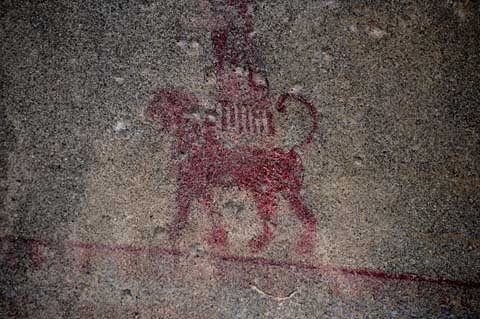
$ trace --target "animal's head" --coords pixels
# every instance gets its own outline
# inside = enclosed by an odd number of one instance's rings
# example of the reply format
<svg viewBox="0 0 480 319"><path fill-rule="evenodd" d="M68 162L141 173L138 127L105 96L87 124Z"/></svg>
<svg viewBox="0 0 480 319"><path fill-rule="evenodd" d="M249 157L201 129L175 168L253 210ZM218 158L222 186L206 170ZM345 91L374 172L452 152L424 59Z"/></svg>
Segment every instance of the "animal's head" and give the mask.
<svg viewBox="0 0 480 319"><path fill-rule="evenodd" d="M196 98L181 92L170 90L158 90L153 96L145 112L145 118L149 121L153 122L156 126L163 130L172 130L183 127L188 124L189 118L189 114L197 107L198 103Z"/></svg>

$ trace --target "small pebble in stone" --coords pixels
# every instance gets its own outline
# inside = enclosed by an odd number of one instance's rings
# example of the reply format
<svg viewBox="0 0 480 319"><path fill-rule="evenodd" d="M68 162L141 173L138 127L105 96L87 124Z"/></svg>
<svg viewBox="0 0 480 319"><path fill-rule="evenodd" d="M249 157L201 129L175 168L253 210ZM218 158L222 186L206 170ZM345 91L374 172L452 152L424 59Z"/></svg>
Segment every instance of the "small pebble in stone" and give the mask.
<svg viewBox="0 0 480 319"><path fill-rule="evenodd" d="M371 37L376 39L380 39L386 36L387 32L375 25L370 25L366 27L366 33Z"/></svg>
<svg viewBox="0 0 480 319"><path fill-rule="evenodd" d="M267 86L267 82L266 79L263 74L259 73L255 73L253 76L253 79L256 84L256 85L261 86Z"/></svg>
<svg viewBox="0 0 480 319"><path fill-rule="evenodd" d="M364 166L362 161L359 159L355 159L357 160L354 160L353 164L358 167L362 167Z"/></svg>
<svg viewBox="0 0 480 319"><path fill-rule="evenodd" d="M114 77L115 82L117 82L119 84L123 84L125 81L125 79L121 77Z"/></svg>
<svg viewBox="0 0 480 319"><path fill-rule="evenodd" d="M303 86L299 84L297 84L295 85L289 89L288 93L293 94L298 94L303 88Z"/></svg>
<svg viewBox="0 0 480 319"><path fill-rule="evenodd" d="M176 45L183 49L185 49L189 46L188 45L187 41L183 40L181 40L177 42Z"/></svg>
<svg viewBox="0 0 480 319"><path fill-rule="evenodd" d="M127 129L127 123L123 121L117 121L117 122L114 128L115 132L119 132L123 131Z"/></svg>
<svg viewBox="0 0 480 319"><path fill-rule="evenodd" d="M205 250L204 246L199 243L196 243L191 246L190 252L193 257L200 257L205 255L206 254L206 250Z"/></svg>
<svg viewBox="0 0 480 319"><path fill-rule="evenodd" d="M188 53L191 55L199 55L201 50L201 47L199 43L195 41L193 41L190 46L190 51Z"/></svg>
<svg viewBox="0 0 480 319"><path fill-rule="evenodd" d="M352 25L347 26L346 25L345 30L349 32L356 33L358 32L358 29L356 25L352 24Z"/></svg>
<svg viewBox="0 0 480 319"><path fill-rule="evenodd" d="M247 70L244 68L240 67L236 67L235 70L235 74L240 77L246 77L248 74Z"/></svg>

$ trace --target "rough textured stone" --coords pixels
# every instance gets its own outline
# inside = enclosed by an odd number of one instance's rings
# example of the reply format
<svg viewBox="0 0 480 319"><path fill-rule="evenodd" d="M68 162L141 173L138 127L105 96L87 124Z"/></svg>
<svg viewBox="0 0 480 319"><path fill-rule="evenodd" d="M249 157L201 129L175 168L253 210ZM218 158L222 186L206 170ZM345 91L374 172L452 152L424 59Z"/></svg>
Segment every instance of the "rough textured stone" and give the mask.
<svg viewBox="0 0 480 319"><path fill-rule="evenodd" d="M245 189L216 187L210 205L218 214L208 214L200 201L193 202L186 226L174 242L169 234L177 212L179 182L178 165L187 154L175 154L177 141L174 129L160 129L145 112L157 89L180 90L198 98L199 108L213 104L220 84L210 31L221 24L220 1L9 1L1 2L0 107L0 317L13 318L411 318L475 318L480 316L480 218L480 97L480 7L474 1L322 1L304 0L258 1L251 14L253 43L258 51L251 65L259 66L257 82L268 81L268 99L275 102L283 94L300 95L313 104L320 118L311 143L298 148L312 127L308 111L289 99L286 113L273 112L274 135L258 139L226 133L222 137L225 149L238 150L245 146L286 152L295 147L304 168L300 196L316 217L314 248L304 255L294 248L304 229L285 198L280 198L272 221L274 239L261 250L251 251L250 240L262 230L262 218L257 209L254 193ZM212 224L221 218L229 240L223 247L221 234L211 240ZM188 118L204 120L202 113L196 110ZM239 52L249 46L237 38ZM239 68L235 74L246 77L247 70Z"/></svg>

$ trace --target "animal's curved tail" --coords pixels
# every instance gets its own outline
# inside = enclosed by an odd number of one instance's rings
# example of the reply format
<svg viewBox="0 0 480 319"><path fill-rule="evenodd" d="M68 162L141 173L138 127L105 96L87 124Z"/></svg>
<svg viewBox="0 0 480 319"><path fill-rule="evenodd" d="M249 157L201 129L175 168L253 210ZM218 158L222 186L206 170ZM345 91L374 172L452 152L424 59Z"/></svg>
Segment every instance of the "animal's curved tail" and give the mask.
<svg viewBox="0 0 480 319"><path fill-rule="evenodd" d="M317 112L314 105L303 97L294 93L287 93L280 96L277 103L277 110L282 113L286 111L286 107L285 102L290 98L295 100L303 104L307 109L310 115L312 123L312 127L309 133L300 145L296 145L300 147L308 144L312 142L314 132L318 129Z"/></svg>

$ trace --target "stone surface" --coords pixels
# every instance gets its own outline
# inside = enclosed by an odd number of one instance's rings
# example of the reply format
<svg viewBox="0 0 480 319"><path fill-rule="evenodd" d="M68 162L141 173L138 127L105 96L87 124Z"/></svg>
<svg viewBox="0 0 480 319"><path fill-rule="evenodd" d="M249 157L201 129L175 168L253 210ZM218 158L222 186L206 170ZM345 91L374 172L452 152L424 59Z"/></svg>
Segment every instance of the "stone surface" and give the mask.
<svg viewBox="0 0 480 319"><path fill-rule="evenodd" d="M298 148L312 127L310 115L299 100L289 100L284 114L272 109L274 134L254 138L234 132L217 133L225 148L239 153L245 147L286 152L294 147L304 168L300 196L316 218L313 251L301 253L296 246L308 223L292 213L288 198L279 196L276 215L268 221L273 230L273 239L262 249L252 252L251 239L262 232L263 217L257 208L255 191L205 183L212 192L208 205L194 200L185 226L173 241L170 233L178 215L179 165L192 153L177 154L178 138L175 128L164 129L145 112L159 90L181 90L198 99L198 108L187 115L189 121L207 121L204 109L216 103L221 74L210 32L223 26L225 11L221 1L2 1L1 11L0 198L0 317L15 318L475 318L480 316L480 228L478 215L480 208L480 90L480 8L474 1L259 1L246 13L253 21L249 34L258 52L246 65L260 68L253 79L260 85L268 85L268 102L277 101L282 94L301 96L314 105L319 118L311 143ZM211 231L220 222L229 240L222 246L222 232ZM241 54L249 48L248 40L236 38ZM248 77L248 70L240 67L233 70L238 77ZM192 149L201 149L208 141L197 140Z"/></svg>

